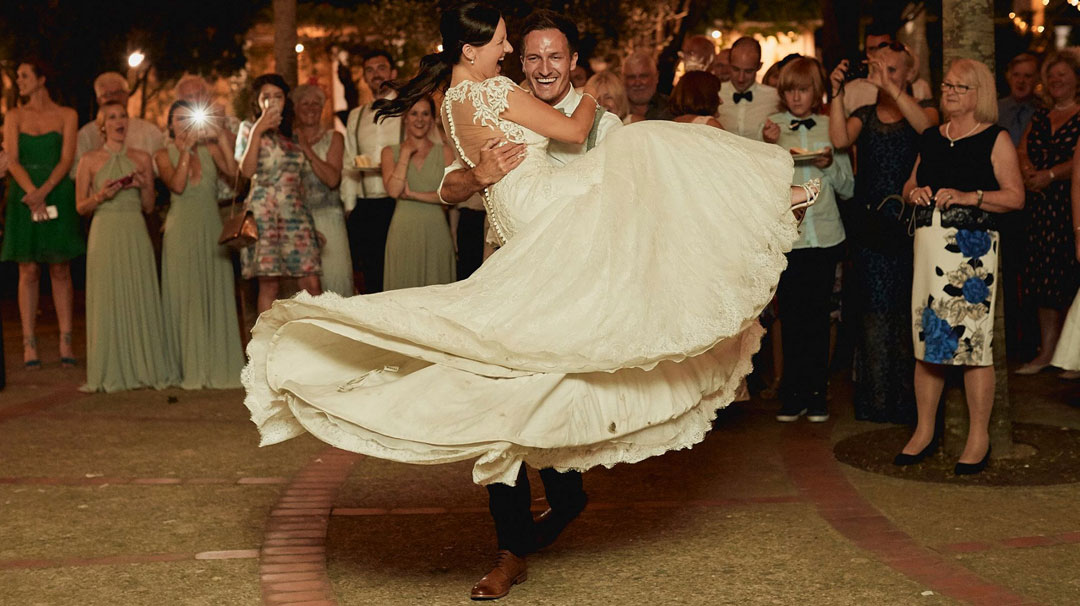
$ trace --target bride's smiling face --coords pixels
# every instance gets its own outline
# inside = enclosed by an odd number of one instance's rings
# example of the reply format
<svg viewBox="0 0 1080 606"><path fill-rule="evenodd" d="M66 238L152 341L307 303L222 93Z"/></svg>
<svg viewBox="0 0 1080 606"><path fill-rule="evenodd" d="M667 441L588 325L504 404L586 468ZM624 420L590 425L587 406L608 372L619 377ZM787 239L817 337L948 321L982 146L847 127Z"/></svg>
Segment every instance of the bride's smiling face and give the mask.
<svg viewBox="0 0 1080 606"><path fill-rule="evenodd" d="M508 43L505 21L500 18L492 38L489 42L481 46L464 45L462 49L462 60L471 68L475 69L484 79L496 76L501 72L499 64L507 54L513 51L513 47ZM471 58L474 63L468 63Z"/></svg>

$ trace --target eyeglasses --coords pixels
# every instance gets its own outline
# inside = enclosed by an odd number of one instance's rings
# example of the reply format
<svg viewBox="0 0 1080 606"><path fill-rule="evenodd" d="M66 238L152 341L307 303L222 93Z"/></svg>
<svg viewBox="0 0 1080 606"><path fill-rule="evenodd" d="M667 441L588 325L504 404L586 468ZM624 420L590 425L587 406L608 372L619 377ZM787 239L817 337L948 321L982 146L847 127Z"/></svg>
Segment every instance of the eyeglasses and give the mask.
<svg viewBox="0 0 1080 606"><path fill-rule="evenodd" d="M884 41L868 50L878 50L882 49L887 48L895 52L907 52L908 50L907 46L900 42L896 41L889 42Z"/></svg>
<svg viewBox="0 0 1080 606"><path fill-rule="evenodd" d="M954 84L947 82L943 82L941 85L941 89L942 93L954 92L960 95L964 95L976 87L960 84Z"/></svg>

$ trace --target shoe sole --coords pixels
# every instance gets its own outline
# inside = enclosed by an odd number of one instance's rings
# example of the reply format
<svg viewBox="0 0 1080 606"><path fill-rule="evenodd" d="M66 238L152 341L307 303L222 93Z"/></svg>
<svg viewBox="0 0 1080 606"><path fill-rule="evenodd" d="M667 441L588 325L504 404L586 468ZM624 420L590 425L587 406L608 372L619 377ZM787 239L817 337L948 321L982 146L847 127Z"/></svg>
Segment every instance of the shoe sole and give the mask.
<svg viewBox="0 0 1080 606"><path fill-rule="evenodd" d="M806 409L794 415L776 414L776 420L780 422L785 422L785 423L798 421L797 420L806 413Z"/></svg>
<svg viewBox="0 0 1080 606"><path fill-rule="evenodd" d="M829 420L829 414L820 415L810 414L807 417L807 421L815 423L820 423L825 422Z"/></svg>
<svg viewBox="0 0 1080 606"><path fill-rule="evenodd" d="M516 585L525 582L527 579L527 571L512 580L512 582L506 592L496 595L476 595L474 594L470 595L470 599L476 601L481 601L501 599L502 598L509 594L515 584Z"/></svg>

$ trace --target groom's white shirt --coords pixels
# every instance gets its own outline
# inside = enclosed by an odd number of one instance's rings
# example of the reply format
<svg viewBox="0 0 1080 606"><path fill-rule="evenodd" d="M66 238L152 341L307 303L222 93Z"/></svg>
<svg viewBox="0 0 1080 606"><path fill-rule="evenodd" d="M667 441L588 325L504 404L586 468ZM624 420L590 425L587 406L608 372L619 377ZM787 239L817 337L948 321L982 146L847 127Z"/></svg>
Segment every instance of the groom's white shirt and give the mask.
<svg viewBox="0 0 1080 606"><path fill-rule="evenodd" d="M564 165L586 152L586 144L571 144L553 140L548 145L547 154L557 165ZM584 97L584 95L571 86L564 98L552 107L567 114L572 114ZM601 141L612 131L622 126L622 123L615 114L605 111L597 128L597 144ZM449 173L466 167L460 158L455 158L456 160L444 169L443 181ZM477 194L461 205L467 208L483 209L482 202ZM441 201L442 180L437 191ZM479 202L479 206L475 206L475 202Z"/></svg>

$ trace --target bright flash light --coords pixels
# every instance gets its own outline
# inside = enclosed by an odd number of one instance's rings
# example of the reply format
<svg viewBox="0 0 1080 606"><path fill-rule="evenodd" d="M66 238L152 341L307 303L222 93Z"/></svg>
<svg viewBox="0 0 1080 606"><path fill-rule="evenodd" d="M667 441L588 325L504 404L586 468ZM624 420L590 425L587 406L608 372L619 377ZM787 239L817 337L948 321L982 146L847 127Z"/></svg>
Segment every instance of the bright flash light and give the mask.
<svg viewBox="0 0 1080 606"><path fill-rule="evenodd" d="M721 37L721 33L718 29L714 29L710 31L710 36L714 39L718 39Z"/></svg>
<svg viewBox="0 0 1080 606"><path fill-rule="evenodd" d="M444 48L442 44L438 44L440 45L437 45L437 52L441 53L442 51L443 53Z"/></svg>
<svg viewBox="0 0 1080 606"><path fill-rule="evenodd" d="M207 123L208 119L208 114L205 108L202 107L198 107L193 109L191 113L191 119L195 125L201 126Z"/></svg>
<svg viewBox="0 0 1080 606"><path fill-rule="evenodd" d="M301 53L303 52L305 47L302 43L297 43L295 47L295 52L297 53Z"/></svg>
<svg viewBox="0 0 1080 606"><path fill-rule="evenodd" d="M129 55L128 59L128 63L129 67L133 68L137 68L143 63L145 59L145 55L140 51L134 51Z"/></svg>

